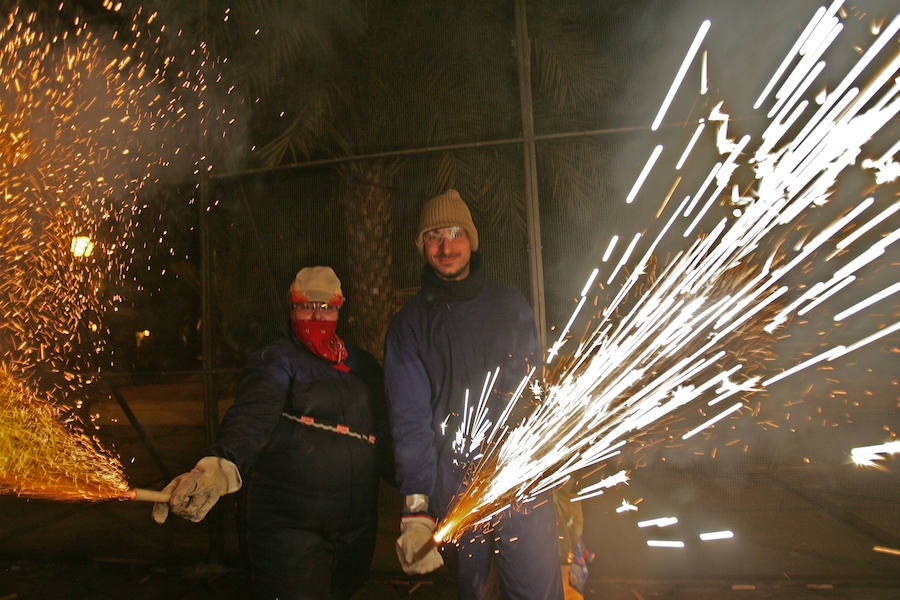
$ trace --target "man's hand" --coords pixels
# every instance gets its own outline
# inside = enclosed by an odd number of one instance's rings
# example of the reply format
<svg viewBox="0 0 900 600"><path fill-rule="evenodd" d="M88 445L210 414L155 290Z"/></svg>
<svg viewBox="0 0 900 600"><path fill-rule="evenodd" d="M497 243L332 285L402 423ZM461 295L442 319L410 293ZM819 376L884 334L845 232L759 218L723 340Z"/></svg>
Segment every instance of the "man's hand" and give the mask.
<svg viewBox="0 0 900 600"><path fill-rule="evenodd" d="M432 537L437 523L430 515L421 513L402 515L400 527L402 533L396 542L397 554L402 568L405 573L412 575L429 573L443 565L443 560Z"/></svg>
<svg viewBox="0 0 900 600"><path fill-rule="evenodd" d="M168 503L155 503L152 510L153 520L160 524L166 521L170 508L173 513L193 522L199 522L205 517L221 496L239 490L242 484L241 477L235 464L223 458L208 456L201 459L190 472L177 476L161 491L169 493L170 499Z"/></svg>

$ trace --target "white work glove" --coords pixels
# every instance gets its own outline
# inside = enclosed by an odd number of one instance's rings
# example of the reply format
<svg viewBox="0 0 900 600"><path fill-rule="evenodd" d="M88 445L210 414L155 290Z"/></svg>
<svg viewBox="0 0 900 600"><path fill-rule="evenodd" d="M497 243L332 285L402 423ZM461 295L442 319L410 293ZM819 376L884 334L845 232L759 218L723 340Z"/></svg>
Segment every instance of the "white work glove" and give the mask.
<svg viewBox="0 0 900 600"><path fill-rule="evenodd" d="M427 508L427 496L417 494L406 497L406 509L417 508L417 512L402 515L400 525L401 535L396 541L396 550L402 569L406 574L415 575L432 572L444 564L433 537L436 526L434 518L424 512Z"/></svg>
<svg viewBox="0 0 900 600"><path fill-rule="evenodd" d="M240 490L242 483L240 474L235 464L223 458L211 456L201 458L192 470L176 477L162 490L170 495L168 503L155 503L152 510L153 520L160 524L165 523L170 509L173 513L193 522L200 522L212 508L221 496Z"/></svg>

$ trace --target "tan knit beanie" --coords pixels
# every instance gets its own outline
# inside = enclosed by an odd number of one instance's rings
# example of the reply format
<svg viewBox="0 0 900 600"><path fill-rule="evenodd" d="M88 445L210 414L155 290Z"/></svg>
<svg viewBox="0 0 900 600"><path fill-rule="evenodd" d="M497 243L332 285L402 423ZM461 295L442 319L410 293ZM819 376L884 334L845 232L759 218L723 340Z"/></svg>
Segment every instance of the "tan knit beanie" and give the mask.
<svg viewBox="0 0 900 600"><path fill-rule="evenodd" d="M324 302L334 305L341 306L344 300L339 279L333 270L326 266L315 266L301 269L297 274L290 288L291 297L293 302L300 303L309 301L316 302Z"/></svg>
<svg viewBox="0 0 900 600"><path fill-rule="evenodd" d="M445 192L427 201L420 212L419 229L415 241L420 253L424 254L424 243L423 234L428 231L445 227L458 226L466 230L473 251L478 250L478 234L469 209L458 192L454 189L450 189Z"/></svg>

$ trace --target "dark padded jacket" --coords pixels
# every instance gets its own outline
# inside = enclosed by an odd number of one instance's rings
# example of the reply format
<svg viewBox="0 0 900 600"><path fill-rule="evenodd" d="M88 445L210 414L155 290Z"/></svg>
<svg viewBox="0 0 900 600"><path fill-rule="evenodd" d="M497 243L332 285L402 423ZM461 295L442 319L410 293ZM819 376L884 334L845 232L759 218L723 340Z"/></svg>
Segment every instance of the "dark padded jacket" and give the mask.
<svg viewBox="0 0 900 600"><path fill-rule="evenodd" d="M463 281L447 282L437 277L428 265L423 271L422 288L393 318L385 342L385 377L400 494L424 494L429 496L429 510L438 519L444 515L464 476L467 457L454 452L453 439L459 428L468 389L470 407L477 403L488 374L500 367L500 374L490 396L490 418L493 423L530 367L540 361L533 311L520 292L484 278L479 254L473 253L470 275Z"/></svg>
<svg viewBox="0 0 900 600"><path fill-rule="evenodd" d="M314 355L291 337L285 336L254 354L241 377L235 402L225 414L218 441L208 450L208 454L225 457L236 464L243 478L248 528L274 530L284 527L314 529L318 531L344 531L376 521L379 464L390 464L390 442L384 404L382 371L375 358L348 343L348 372L337 370L328 362ZM305 415L325 424L347 426L351 432L377 436L377 446L353 437L306 425L286 417L282 413L298 417Z"/></svg>

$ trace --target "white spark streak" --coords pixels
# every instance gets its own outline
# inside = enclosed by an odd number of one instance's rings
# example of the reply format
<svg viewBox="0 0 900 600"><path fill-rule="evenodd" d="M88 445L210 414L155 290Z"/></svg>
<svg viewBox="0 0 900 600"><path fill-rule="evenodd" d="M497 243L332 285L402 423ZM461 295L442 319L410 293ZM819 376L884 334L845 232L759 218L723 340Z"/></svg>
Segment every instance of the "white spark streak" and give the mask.
<svg viewBox="0 0 900 600"><path fill-rule="evenodd" d="M876 462L885 459L884 455L889 454L900 453L900 440L878 445L853 448L851 451L851 458L855 464L862 466L874 466Z"/></svg>
<svg viewBox="0 0 900 600"><path fill-rule="evenodd" d="M619 235L613 235L601 260L604 264L609 258L611 254L619 239Z"/></svg>
<svg viewBox="0 0 900 600"><path fill-rule="evenodd" d="M675 167L676 171L681 169L700 136L705 127L705 121L701 119L696 128L678 161Z"/></svg>
<svg viewBox="0 0 900 600"><path fill-rule="evenodd" d="M699 539L703 541L711 541L716 540L731 539L734 537L734 533L729 530L720 530L722 531L705 532L699 534Z"/></svg>
<svg viewBox="0 0 900 600"><path fill-rule="evenodd" d="M672 540L647 540L647 546L651 547L672 548L684 548L685 546L684 541Z"/></svg>
<svg viewBox="0 0 900 600"><path fill-rule="evenodd" d="M581 297L585 297L590 289L599 273L599 269L595 268L592 272L585 284L580 294Z"/></svg>
<svg viewBox="0 0 900 600"><path fill-rule="evenodd" d="M834 315L833 319L836 321L843 321L848 317L900 291L900 282L898 282L880 291Z"/></svg>
<svg viewBox="0 0 900 600"><path fill-rule="evenodd" d="M603 489L607 489L628 482L628 477L626 472L623 470L594 484L585 487L580 490L578 497L574 498L573 501L578 501L586 499L587 495L592 494L598 491L602 492Z"/></svg>
<svg viewBox="0 0 900 600"><path fill-rule="evenodd" d="M684 211L684 216L686 217L690 216L702 196L715 177L719 170L722 166L722 162L715 163L698 189L693 195L693 199Z"/></svg>
<svg viewBox="0 0 900 600"><path fill-rule="evenodd" d="M797 312L798 316L803 316L807 314L813 309L829 299L837 293L856 281L855 275L849 275L842 279L837 279L833 278L826 284L822 284L821 288L816 291L816 298Z"/></svg>
<svg viewBox="0 0 900 600"><path fill-rule="evenodd" d="M691 62L699 49L702 42L711 25L710 20L704 20L701 24L689 48L675 77L651 126L651 131L656 131L661 123L684 77Z"/></svg>
<svg viewBox="0 0 900 600"><path fill-rule="evenodd" d="M626 249L616 266L611 273L606 284L610 284L615 278L619 271L627 262L637 243L643 235L637 232Z"/></svg>
<svg viewBox="0 0 900 600"><path fill-rule="evenodd" d="M803 46L810 35L819 24L826 10L824 7L820 7L811 19L804 30L798 38L763 90L753 106L754 109L759 109L765 99L777 83L780 78Z"/></svg>
<svg viewBox="0 0 900 600"><path fill-rule="evenodd" d="M677 517L661 517L637 522L637 526L640 528L651 527L657 527L662 528L677 524L678 520Z"/></svg>
<svg viewBox="0 0 900 600"><path fill-rule="evenodd" d="M704 429L720 421L744 407L742 402L738 402L733 405L724 411L681 436L683 440L688 439Z"/></svg>
<svg viewBox="0 0 900 600"><path fill-rule="evenodd" d="M896 212L900 209L900 200L883 211L864 225L845 238L837 242L835 246L838 250L842 250L850 245ZM866 200L867 203L871 197Z"/></svg>
<svg viewBox="0 0 900 600"><path fill-rule="evenodd" d="M626 204L632 203L643 185L643 184L659 157L663 149L663 145L657 145L652 152L635 181L625 200Z"/></svg>

